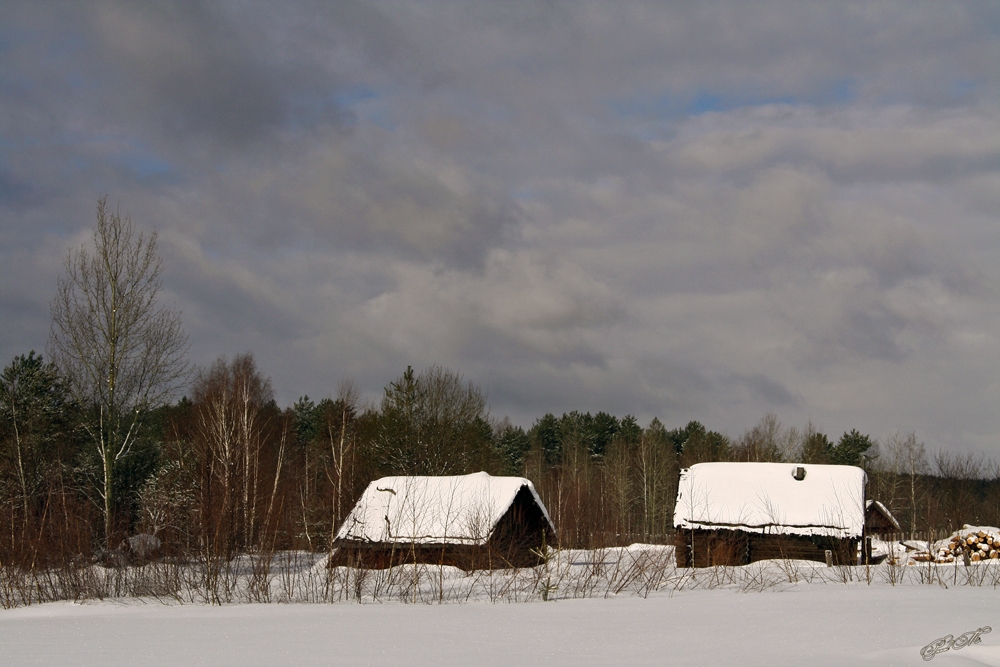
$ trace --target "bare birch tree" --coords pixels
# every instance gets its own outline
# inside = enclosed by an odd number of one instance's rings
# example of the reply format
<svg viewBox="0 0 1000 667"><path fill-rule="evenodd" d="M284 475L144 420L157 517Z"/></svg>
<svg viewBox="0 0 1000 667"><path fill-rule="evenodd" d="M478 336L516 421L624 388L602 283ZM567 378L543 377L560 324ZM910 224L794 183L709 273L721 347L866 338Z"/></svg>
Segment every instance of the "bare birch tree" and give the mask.
<svg viewBox="0 0 1000 667"><path fill-rule="evenodd" d="M164 402L187 378L188 369L184 356L188 345L179 314L159 305L157 299L161 286L162 263L157 251L157 235L137 232L129 216L107 209L107 197L102 197L97 204L97 223L91 247L85 245L70 251L65 261L65 275L59 279L56 296L51 303L52 322L48 346L50 356L68 380L72 394L90 415L84 424L101 460L101 484L98 491L103 507L105 540L113 533L116 465L132 448L148 410Z"/></svg>
<svg viewBox="0 0 1000 667"><path fill-rule="evenodd" d="M353 456L353 449L355 442L355 424L360 393L351 381L345 381L340 386L337 399L329 405L324 416L324 424L330 448L330 460L332 465L327 470L327 475L331 483L332 517L330 538L331 544L336 531L345 513L344 502L344 484L349 461L348 457Z"/></svg>
<svg viewBox="0 0 1000 667"><path fill-rule="evenodd" d="M643 517L642 529L647 542L652 535L659 540L665 535L672 519L679 470L676 452L670 446L665 427L655 417L642 435L637 448L638 458L636 469L642 491Z"/></svg>
<svg viewBox="0 0 1000 667"><path fill-rule="evenodd" d="M907 434L893 434L886 442L882 470L896 474L888 496L890 511L897 511L896 503L902 501L909 515L909 530L912 534L917 529L918 523L919 502L924 494L923 478L930 471L924 443L917 440L915 433L911 432ZM901 479L908 487L908 499L896 499L896 493Z"/></svg>
<svg viewBox="0 0 1000 667"><path fill-rule="evenodd" d="M212 544L230 554L257 543L262 515L258 505L261 481L261 456L265 441L269 417L266 407L274 400L270 380L259 372L252 354L237 355L230 364L222 357L209 368L199 373L192 389L196 417L195 445L205 473L202 490L202 513L208 523ZM279 475L284 446L283 440L279 449L276 476ZM273 500L278 483L276 478L271 495Z"/></svg>

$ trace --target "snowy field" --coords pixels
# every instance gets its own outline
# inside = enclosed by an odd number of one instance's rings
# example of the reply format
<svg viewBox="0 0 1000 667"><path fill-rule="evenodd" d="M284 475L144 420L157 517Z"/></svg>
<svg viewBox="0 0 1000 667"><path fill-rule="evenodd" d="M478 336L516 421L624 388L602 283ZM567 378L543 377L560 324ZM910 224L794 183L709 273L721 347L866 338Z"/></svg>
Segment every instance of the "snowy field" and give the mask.
<svg viewBox="0 0 1000 667"><path fill-rule="evenodd" d="M903 559L870 567L831 567L808 561L773 560L740 567L676 569L671 546L635 545L625 548L594 551L560 551L538 568L469 573L449 567L405 566L374 572L327 567L324 556L293 551L269 560L267 570L245 558L206 583L192 566L89 567L69 583L87 587L87 602L11 603L12 579L0 580L0 596L11 609L0 610L0 665L142 665L434 665L574 665L922 665L974 665L1000 665L1000 561L919 563ZM47 600L70 590L50 581ZM147 597L122 596L121 591L153 590ZM936 642L940 652L921 651ZM968 642L977 630L979 642Z"/></svg>
<svg viewBox="0 0 1000 667"><path fill-rule="evenodd" d="M640 597L573 599L517 604L478 602L443 604L248 604L219 606L166 604L155 602L50 603L0 612L0 665L156 666L165 665L424 665L444 667L455 665L801 665L925 665L919 650L936 639L989 626L999 629L975 645L934 655L932 665L1000 665L1000 596L994 587L842 584L804 582L761 592L741 592L731 589L697 589Z"/></svg>

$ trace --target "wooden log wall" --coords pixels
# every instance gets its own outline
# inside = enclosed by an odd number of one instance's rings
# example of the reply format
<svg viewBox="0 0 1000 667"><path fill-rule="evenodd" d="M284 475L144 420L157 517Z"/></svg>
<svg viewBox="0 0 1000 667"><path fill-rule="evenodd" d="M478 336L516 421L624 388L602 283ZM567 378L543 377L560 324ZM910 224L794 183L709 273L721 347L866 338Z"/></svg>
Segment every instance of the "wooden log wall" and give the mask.
<svg viewBox="0 0 1000 667"><path fill-rule="evenodd" d="M825 562L826 549L832 550L834 564L851 565L856 563L857 540L816 537L748 533L728 530L678 530L675 539L677 567L706 567L724 565L743 565L760 560L773 559L798 559Z"/></svg>

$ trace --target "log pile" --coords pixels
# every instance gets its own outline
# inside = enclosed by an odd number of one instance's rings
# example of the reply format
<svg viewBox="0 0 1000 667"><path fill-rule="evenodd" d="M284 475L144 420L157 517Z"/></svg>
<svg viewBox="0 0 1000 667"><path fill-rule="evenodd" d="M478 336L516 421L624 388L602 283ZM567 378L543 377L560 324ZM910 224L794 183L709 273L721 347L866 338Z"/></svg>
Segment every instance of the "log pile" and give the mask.
<svg viewBox="0 0 1000 667"><path fill-rule="evenodd" d="M975 562L992 559L1000 559L1000 535L980 529L968 531L957 531L949 540L939 542L933 556L927 552L917 553L912 556L912 560L920 562L930 562L951 563L957 560L962 561L967 552L969 562Z"/></svg>

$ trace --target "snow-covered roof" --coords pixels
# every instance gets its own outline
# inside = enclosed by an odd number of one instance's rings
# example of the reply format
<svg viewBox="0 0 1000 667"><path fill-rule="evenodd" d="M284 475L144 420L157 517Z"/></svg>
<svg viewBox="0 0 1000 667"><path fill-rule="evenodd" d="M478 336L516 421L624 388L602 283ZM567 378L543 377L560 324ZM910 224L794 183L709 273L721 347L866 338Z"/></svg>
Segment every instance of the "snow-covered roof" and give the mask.
<svg viewBox="0 0 1000 667"><path fill-rule="evenodd" d="M384 543L451 544L483 545L488 540L495 526L508 510L520 490L526 486L551 527L551 520L532 483L527 478L491 476L484 472L460 476L401 476L383 477L370 484L337 533L336 539Z"/></svg>
<svg viewBox="0 0 1000 667"><path fill-rule="evenodd" d="M867 513L878 512L897 530L901 530L899 523L885 505L879 501L875 500L868 500L866 506Z"/></svg>
<svg viewBox="0 0 1000 667"><path fill-rule="evenodd" d="M852 466L782 463L747 463L719 462L697 464L681 471L674 521L675 527L687 529L734 529L759 533L827 536L839 538L861 537L866 513L864 493L866 476L863 470ZM796 478L796 468L804 468L805 475L801 480Z"/></svg>

